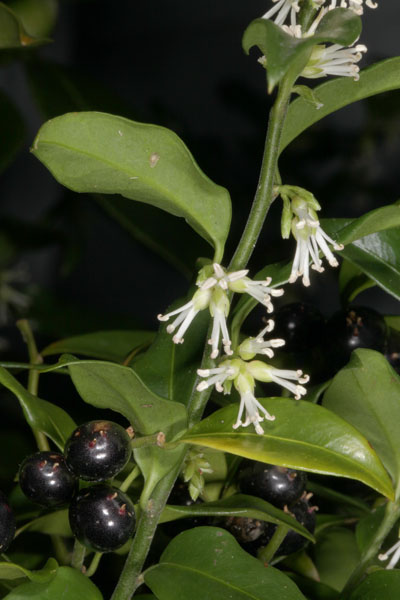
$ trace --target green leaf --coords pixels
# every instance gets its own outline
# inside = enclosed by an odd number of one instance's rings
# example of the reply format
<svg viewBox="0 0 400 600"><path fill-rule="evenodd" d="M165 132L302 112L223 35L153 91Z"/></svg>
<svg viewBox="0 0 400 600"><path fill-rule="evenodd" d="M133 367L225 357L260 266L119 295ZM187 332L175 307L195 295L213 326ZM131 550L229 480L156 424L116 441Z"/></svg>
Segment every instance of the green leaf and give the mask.
<svg viewBox="0 0 400 600"><path fill-rule="evenodd" d="M338 527L324 531L317 543L314 550L315 564L318 570L321 582L339 591L341 591L354 569L358 566L360 558L360 553L357 546L354 533L348 529Z"/></svg>
<svg viewBox="0 0 400 600"><path fill-rule="evenodd" d="M316 96L323 106L317 109L303 98L298 98L290 104L283 130L280 147L280 152L298 136L309 127L324 117L352 103L377 94L400 88L400 56L381 61L361 71L359 81L344 77L331 80L318 86L313 90Z"/></svg>
<svg viewBox="0 0 400 600"><path fill-rule="evenodd" d="M4 3L0 2L0 49L24 48L25 47L39 45L51 41L44 38L40 39L37 39L28 34L17 15L7 6Z"/></svg>
<svg viewBox="0 0 400 600"><path fill-rule="evenodd" d="M229 497L213 502L206 502L198 504L193 504L189 506L181 505L167 505L164 510L160 519L160 523L171 521L192 516L206 517L213 516L237 516L260 520L277 524L283 524L288 526L311 541L315 541L313 535L295 519L288 513L275 507L271 504L260 498L243 494L236 494Z"/></svg>
<svg viewBox="0 0 400 600"><path fill-rule="evenodd" d="M16 531L16 537L22 533L31 532L37 532L48 535L59 535L67 537L73 536L69 524L68 509L65 509L52 512L32 520L25 524Z"/></svg>
<svg viewBox="0 0 400 600"><path fill-rule="evenodd" d="M382 600L383 597L387 598L391 600L400 597L400 570L380 570L369 574L350 596L350 600Z"/></svg>
<svg viewBox="0 0 400 600"><path fill-rule="evenodd" d="M244 33L242 43L244 51L248 54L252 46L257 46L266 58L267 62L268 90L270 94L275 86L287 75L295 80L307 64L314 46L328 42L348 46L352 44L361 34L361 20L351 11L343 9L336 9L328 12L322 20L316 31L315 35L307 38L296 38L283 31L284 30L269 19L256 19L248 26Z"/></svg>
<svg viewBox="0 0 400 600"><path fill-rule="evenodd" d="M400 419L400 378L391 367L382 354L372 350L364 349L358 349L352 353L349 364L334 377L330 386L326 392L323 401L324 406L340 416L359 430L367 439L396 483L400 481L400 444L398 426Z"/></svg>
<svg viewBox="0 0 400 600"><path fill-rule="evenodd" d="M393 315L387 315L386 317L385 315L385 320L388 326L392 329L396 331L400 331L400 316L396 315L392 316Z"/></svg>
<svg viewBox="0 0 400 600"><path fill-rule="evenodd" d="M371 545L380 526L384 517L386 506L383 505L378 507L359 521L356 528L356 538L359 549L363 555Z"/></svg>
<svg viewBox="0 0 400 600"><path fill-rule="evenodd" d="M194 600L214 599L225 600L305 600L295 584L281 572L270 566L266 569L262 563L245 552L231 535L223 530L211 527L198 527L178 535L168 546L162 555L159 564L147 570L144 574L145 582L159 600L176 600L178 589L180 598L190 598Z"/></svg>
<svg viewBox="0 0 400 600"><path fill-rule="evenodd" d="M225 189L215 184L202 173L187 148L176 134L165 128L136 122L120 117L98 112L68 113L52 119L42 126L34 142L32 153L43 162L59 182L74 191L109 194L120 194L127 198L156 206L176 216L185 218L192 228L214 246L217 260L221 261L224 245L230 228L231 210L229 194Z"/></svg>
<svg viewBox="0 0 400 600"><path fill-rule="evenodd" d="M25 124L21 114L12 101L2 92L0 94L0 135L2 142L0 145L0 172L2 172L14 159L23 144L25 136Z"/></svg>
<svg viewBox="0 0 400 600"><path fill-rule="evenodd" d="M50 558L42 569L33 571L16 564L9 562L0 562L0 580L16 580L24 578L37 583L45 583L54 578L57 572L58 565L54 558Z"/></svg>
<svg viewBox="0 0 400 600"><path fill-rule="evenodd" d="M346 306L353 301L361 292L374 286L376 284L357 267L348 261L344 260L340 266L339 277L339 286L342 305Z"/></svg>
<svg viewBox="0 0 400 600"><path fill-rule="evenodd" d="M0 383L8 389L18 398L26 420L31 427L46 434L62 451L66 441L76 426L73 420L64 410L57 406L39 398L31 394L4 368L0 366Z"/></svg>
<svg viewBox="0 0 400 600"><path fill-rule="evenodd" d="M55 576L49 583L41 583L31 582L22 584L16 588L6 596L6 600L23 600L27 599L34 600L103 600L102 594L89 578L85 576L77 570L70 567L59 567Z"/></svg>
<svg viewBox="0 0 400 600"><path fill-rule="evenodd" d="M143 381L152 391L165 398L187 405L189 401L197 375L197 369L204 350L204 344L210 317L208 309L198 314L185 336L185 343L181 345L173 344L172 335L166 331L168 323L162 324L152 345L146 352L138 356L132 366ZM182 305L185 301L183 300L173 305L173 309Z"/></svg>
<svg viewBox="0 0 400 600"><path fill-rule="evenodd" d="M42 356L46 356L65 353L72 353L110 361L121 362L126 358L128 354L137 349L145 347L150 344L153 339L155 334L149 331L109 330L111 331L100 331L72 337L60 340L53 343L46 347L41 353Z"/></svg>
<svg viewBox="0 0 400 600"><path fill-rule="evenodd" d="M259 435L250 427L233 430L232 425L236 420L238 405L232 405L219 410L183 434L179 441L214 448L259 461L312 472L342 476L360 480L388 497L393 497L393 491L390 480L378 457L365 438L351 425L327 409L311 403L284 398L269 398L261 400L261 404L276 418L274 422L267 422L264 435Z"/></svg>
<svg viewBox="0 0 400 600"><path fill-rule="evenodd" d="M78 392L84 401L98 408L113 410L125 416L132 425L135 431L145 435L149 435L161 431L175 435L186 423L186 411L184 406L179 403L166 400L153 393L142 381L132 368L103 361L85 360L79 361L74 356L64 355L61 359L60 364L67 365L73 382Z"/></svg>

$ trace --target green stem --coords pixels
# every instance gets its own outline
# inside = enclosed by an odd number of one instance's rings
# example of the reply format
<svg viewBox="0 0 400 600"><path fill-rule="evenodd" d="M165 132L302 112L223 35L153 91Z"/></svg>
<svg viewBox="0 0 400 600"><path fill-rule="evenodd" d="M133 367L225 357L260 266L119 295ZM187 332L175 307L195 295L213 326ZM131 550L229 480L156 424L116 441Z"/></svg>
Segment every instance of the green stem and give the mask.
<svg viewBox="0 0 400 600"><path fill-rule="evenodd" d="M131 472L121 484L119 488L122 492L126 492L129 488L133 481L139 476L141 472L139 468L140 467L135 466Z"/></svg>
<svg viewBox="0 0 400 600"><path fill-rule="evenodd" d="M275 180L281 135L289 101L293 82L284 79L280 85L277 98L271 110L269 120L262 163L258 185L251 211L240 241L235 253L229 266L229 270L233 271L245 268L251 256L261 231L270 206L273 200L273 188Z"/></svg>
<svg viewBox="0 0 400 600"><path fill-rule="evenodd" d="M151 446L156 446L163 447L165 444L165 434L161 432L152 435L139 437L132 440L131 445L132 449L136 449Z"/></svg>
<svg viewBox="0 0 400 600"><path fill-rule="evenodd" d="M400 507L397 502L388 502L386 508L384 517L372 541L363 554L359 563L349 579L342 593L341 599L346 600L360 581L370 563L377 555L386 537L400 517Z"/></svg>
<svg viewBox="0 0 400 600"><path fill-rule="evenodd" d="M43 360L37 349L36 343L29 323L25 318L17 321L17 326L19 329L27 346L30 362L31 364L38 365L42 364ZM28 383L27 390L33 395L38 396L39 372L31 368L28 375ZM47 439L43 432L33 429L32 430L39 450L44 451L51 450Z"/></svg>
<svg viewBox="0 0 400 600"><path fill-rule="evenodd" d="M83 562L85 557L86 549L77 539L75 539L74 546L72 554L71 562L71 566L76 569L80 571L82 571Z"/></svg>
<svg viewBox="0 0 400 600"><path fill-rule="evenodd" d="M99 565L103 553L97 552L96 552L88 568L84 574L88 577L92 577L95 573Z"/></svg>
<svg viewBox="0 0 400 600"><path fill-rule="evenodd" d="M110 600L129 600L139 586L142 582L139 577L141 572L157 527L159 519L166 503L168 497L182 466L184 455L182 451L182 455L170 472L162 479L156 487L140 516L135 537L133 541L120 578L112 596Z"/></svg>
<svg viewBox="0 0 400 600"><path fill-rule="evenodd" d="M288 526L282 524L278 525L270 541L266 547L259 553L259 559L263 561L264 564L269 564L272 559L277 551L282 542L286 536L289 530Z"/></svg>

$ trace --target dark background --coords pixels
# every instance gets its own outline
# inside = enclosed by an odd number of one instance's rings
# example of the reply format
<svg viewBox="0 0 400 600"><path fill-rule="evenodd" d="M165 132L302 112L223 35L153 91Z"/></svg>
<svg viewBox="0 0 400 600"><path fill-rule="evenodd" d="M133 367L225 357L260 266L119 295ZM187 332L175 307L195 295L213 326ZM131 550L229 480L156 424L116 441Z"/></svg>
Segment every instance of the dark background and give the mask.
<svg viewBox="0 0 400 600"><path fill-rule="evenodd" d="M24 249L19 256L28 272L31 287L40 297L33 315L50 338L101 328L127 325L156 328L155 314L164 311L170 302L187 291L187 279L158 255L144 247L105 215L94 199L65 192L28 150L41 124L49 117L74 109L67 95L58 94L51 112L54 80L49 65L66 67L79 92L80 81L85 95L91 90L82 108L104 110L171 127L182 137L207 175L230 190L234 207L232 232L225 257L227 263L244 223L256 185L270 101L265 92L264 72L256 60L256 53L247 58L241 48L241 36L248 23L268 10L269 1L196 3L179 0L164 2L109 2L97 0L61 1L52 42L27 59L6 61L0 69L0 87L15 101L28 124L24 149L0 179L0 216L32 223L57 223L67 241ZM399 116L399 94L393 93L349 107L319 123L293 143L280 162L284 182L304 186L313 191L323 206L322 216L357 216L373 208L392 202L398 198ZM369 49L362 64L399 54L398 22L400 10L397 0L381 0L378 10L365 9L363 41ZM300 283L288 287L283 302L299 299L315 302L327 316L340 305L336 286L337 270L327 269L324 275L313 276L311 289L305 290ZM280 205L275 203L251 264L251 274L268 263L292 256L294 243L281 241L279 229ZM381 291L365 292L359 299L385 312L398 312L397 303ZM187 229L194 251L211 256L211 250ZM151 234L152 224L163 219L163 212L149 211L147 232ZM174 245L174 232L171 226L170 243Z"/></svg>

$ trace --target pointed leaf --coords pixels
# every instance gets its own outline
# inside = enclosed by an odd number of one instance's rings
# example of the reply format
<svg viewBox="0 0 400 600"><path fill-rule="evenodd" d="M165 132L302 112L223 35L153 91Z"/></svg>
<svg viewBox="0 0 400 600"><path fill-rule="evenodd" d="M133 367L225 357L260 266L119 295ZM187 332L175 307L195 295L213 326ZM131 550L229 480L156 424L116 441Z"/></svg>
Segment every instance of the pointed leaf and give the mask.
<svg viewBox="0 0 400 600"><path fill-rule="evenodd" d="M145 582L160 600L177 600L177 589L181 598L190 598L194 600L214 599L223 600L306 600L295 584L280 571L270 566L266 569L262 563L245 552L231 535L223 530L211 527L198 527L178 535L168 546L162 555L159 564L147 570L144 574Z"/></svg>
<svg viewBox="0 0 400 600"><path fill-rule="evenodd" d="M53 600L57 599L68 600L103 600L102 595L97 587L93 584L91 580L76 569L69 567L59 567L55 576L49 583L39 583L33 582L25 583L17 587L5 597L8 600L23 600L27 599L34 600Z"/></svg>
<svg viewBox="0 0 400 600"><path fill-rule="evenodd" d="M99 112L67 113L44 124L36 137L32 150L33 154L45 164L59 182L75 191L108 194L120 194L129 199L147 203L160 208L176 216L185 218L192 228L215 248L218 262L222 257L224 244L229 231L231 211L229 194L225 189L215 184L202 173L187 148L176 134L166 128L135 122L121 117Z"/></svg>
<svg viewBox="0 0 400 600"><path fill-rule="evenodd" d="M132 350L148 346L153 339L155 334L150 331L109 330L111 331L100 331L72 337L64 339L54 342L45 348L41 353L42 357L56 354L71 353L117 362L122 362Z"/></svg>
<svg viewBox="0 0 400 600"><path fill-rule="evenodd" d="M31 427L46 434L62 451L66 441L76 426L73 420L64 410L57 406L39 398L31 394L4 368L0 366L0 383L8 389L18 398L26 420Z"/></svg>
<svg viewBox="0 0 400 600"><path fill-rule="evenodd" d="M261 401L263 406L276 417L275 421L264 425L265 434L259 435L250 427L233 430L232 426L236 419L238 406L232 405L219 410L183 434L178 441L199 445L206 446L264 462L307 471L348 477L360 480L388 497L393 497L393 489L389 478L378 457L362 434L351 425L326 408L308 402L282 398L268 398Z"/></svg>
<svg viewBox="0 0 400 600"><path fill-rule="evenodd" d="M44 583L54 578L57 572L58 565L54 558L50 558L42 569L33 571L16 564L9 562L0 562L0 580L15 580L23 578L39 583Z"/></svg>
<svg viewBox="0 0 400 600"><path fill-rule="evenodd" d="M400 379L385 358L378 352L366 349L359 349L352 353L349 364L334 377L323 399L323 405L356 427L367 439L379 456L388 471L396 483L400 481L400 445L398 425L400 421Z"/></svg>
<svg viewBox="0 0 400 600"><path fill-rule="evenodd" d="M260 498L243 494L235 494L235 495L213 502L206 502L198 504L193 504L189 506L182 505L178 506L172 505L167 505L164 510L159 523L168 522L174 520L191 516L207 517L210 516L236 516L261 520L277 524L284 524L310 540L314 540L313 535L289 514Z"/></svg>
<svg viewBox="0 0 400 600"><path fill-rule="evenodd" d="M267 61L268 88L270 93L279 82L289 73L294 81L306 65L310 57L313 46L329 42L346 46L350 45L361 35L361 20L351 11L344 9L336 9L328 12L322 20L316 31L315 35L304 38L297 38L287 33L279 26L267 19L257 19L251 23L245 31L242 42L243 47L246 53L255 45L261 50Z"/></svg>
<svg viewBox="0 0 400 600"><path fill-rule="evenodd" d="M359 81L344 77L331 80L318 86L313 90L316 96L323 106L317 110L306 99L298 98L290 104L283 130L280 146L280 152L306 129L324 117L356 101L384 92L400 88L400 57L395 57L377 63L361 71Z"/></svg>

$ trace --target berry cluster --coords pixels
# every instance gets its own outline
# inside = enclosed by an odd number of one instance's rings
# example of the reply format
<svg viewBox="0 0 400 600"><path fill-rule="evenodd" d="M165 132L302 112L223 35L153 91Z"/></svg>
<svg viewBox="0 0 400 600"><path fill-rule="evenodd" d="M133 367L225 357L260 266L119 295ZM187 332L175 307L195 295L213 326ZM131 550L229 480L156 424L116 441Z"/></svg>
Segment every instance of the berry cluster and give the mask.
<svg viewBox="0 0 400 600"><path fill-rule="evenodd" d="M310 506L309 501L311 495L305 492L307 477L304 472L259 462L248 462L238 473L238 484L241 492L261 498L279 508L283 509L290 514L302 525L312 533L315 528L315 507ZM258 520L242 517L232 517L227 519L226 524L227 529L234 535L243 548L253 555L257 555L262 548L266 546L271 539L276 529L277 525ZM303 536L290 529L277 551L277 555L286 555L294 553L303 548L308 542Z"/></svg>
<svg viewBox="0 0 400 600"><path fill-rule="evenodd" d="M70 503L69 518L71 529L80 542L90 549L99 552L109 552L118 549L132 536L135 526L135 516L134 507L128 496L116 487L103 483L86 487L78 492L78 479L94 482L103 482L117 475L129 461L131 454L130 437L124 428L115 423L107 421L91 421L80 426L72 433L65 446L64 455L56 452L38 452L26 458L20 466L19 480L22 491L32 501L46 507L56 508Z"/></svg>

